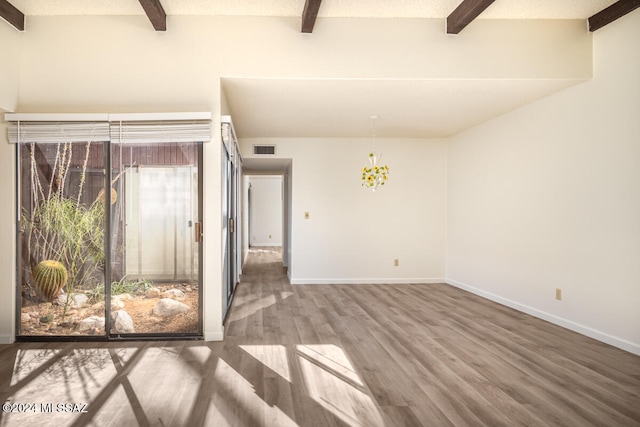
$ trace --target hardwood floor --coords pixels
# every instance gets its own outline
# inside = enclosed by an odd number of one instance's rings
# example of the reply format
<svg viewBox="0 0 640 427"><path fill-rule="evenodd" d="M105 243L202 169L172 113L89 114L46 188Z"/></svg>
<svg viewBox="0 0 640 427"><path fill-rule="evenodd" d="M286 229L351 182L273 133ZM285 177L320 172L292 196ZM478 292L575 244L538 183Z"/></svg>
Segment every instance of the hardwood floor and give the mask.
<svg viewBox="0 0 640 427"><path fill-rule="evenodd" d="M640 425L640 361L639 357L446 285L289 285L278 254L268 249L257 249L251 255L228 318L225 342L172 341L124 343L26 343L0 346L0 401L35 405L33 413L0 413L0 426L72 425L121 426L444 426L627 426ZM87 404L86 414L55 412L59 409L81 409L59 403Z"/></svg>

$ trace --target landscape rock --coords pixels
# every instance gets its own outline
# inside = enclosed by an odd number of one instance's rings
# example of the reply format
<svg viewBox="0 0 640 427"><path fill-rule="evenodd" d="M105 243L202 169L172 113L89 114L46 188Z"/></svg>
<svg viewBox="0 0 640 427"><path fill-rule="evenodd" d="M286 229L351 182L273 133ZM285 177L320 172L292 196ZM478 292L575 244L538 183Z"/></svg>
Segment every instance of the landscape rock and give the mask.
<svg viewBox="0 0 640 427"><path fill-rule="evenodd" d="M145 292L145 297L148 298L157 298L161 296L161 290L155 287L152 287Z"/></svg>
<svg viewBox="0 0 640 427"><path fill-rule="evenodd" d="M69 294L62 294L58 296L56 301L59 305L63 306L69 302L69 307L76 308L80 307L86 304L88 300L87 294L79 293L73 293Z"/></svg>
<svg viewBox="0 0 640 427"><path fill-rule="evenodd" d="M124 293L122 294L112 295L112 301L115 300L123 301L126 300L131 300L134 298L128 293Z"/></svg>
<svg viewBox="0 0 640 427"><path fill-rule="evenodd" d="M82 332L83 331L89 331L93 329L99 329L104 328L105 324L105 318L97 316L91 316L82 320L78 324L78 331Z"/></svg>
<svg viewBox="0 0 640 427"><path fill-rule="evenodd" d="M112 324L112 332L119 333L133 333L135 332L132 318L126 311L122 310L119 310L112 312L111 316Z"/></svg>
<svg viewBox="0 0 640 427"><path fill-rule="evenodd" d="M111 305L111 310L119 310L124 308L125 306L124 302L120 299L112 298Z"/></svg>
<svg viewBox="0 0 640 427"><path fill-rule="evenodd" d="M170 298L176 300L184 300L185 296L183 292L181 290L175 289L171 289L162 293L162 297L165 298Z"/></svg>
<svg viewBox="0 0 640 427"><path fill-rule="evenodd" d="M189 310L189 306L185 304L170 298L163 298L154 306L153 310L153 314L159 316L163 317L167 317L175 315Z"/></svg>

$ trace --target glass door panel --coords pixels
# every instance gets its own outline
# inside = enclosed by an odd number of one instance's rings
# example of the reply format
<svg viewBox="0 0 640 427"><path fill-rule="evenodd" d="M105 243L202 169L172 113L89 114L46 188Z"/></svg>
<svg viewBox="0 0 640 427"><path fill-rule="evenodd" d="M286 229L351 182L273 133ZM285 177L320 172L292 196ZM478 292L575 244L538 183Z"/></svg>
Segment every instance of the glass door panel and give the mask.
<svg viewBox="0 0 640 427"><path fill-rule="evenodd" d="M104 303L105 281L105 201L104 142L83 142L79 143L41 143L22 144L18 145L20 199L18 303L20 314L18 336L60 336L105 335L105 307Z"/></svg>
<svg viewBox="0 0 640 427"><path fill-rule="evenodd" d="M201 334L200 256L201 252L200 232L201 228L200 175L201 143L155 143L151 144L112 144L111 166L113 193L118 195L111 214L111 281L110 285L111 335L141 334L146 335Z"/></svg>

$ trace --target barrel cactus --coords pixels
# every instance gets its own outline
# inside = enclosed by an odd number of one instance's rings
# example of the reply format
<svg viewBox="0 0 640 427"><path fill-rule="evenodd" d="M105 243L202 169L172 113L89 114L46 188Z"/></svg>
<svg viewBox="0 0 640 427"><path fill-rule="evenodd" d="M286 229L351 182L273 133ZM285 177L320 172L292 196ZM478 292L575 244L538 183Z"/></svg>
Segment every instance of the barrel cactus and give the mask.
<svg viewBox="0 0 640 427"><path fill-rule="evenodd" d="M32 272L32 276L42 294L49 300L53 300L58 295L60 291L65 285L68 279L68 274L67 270L63 264L57 261L51 260L44 260L35 266Z"/></svg>

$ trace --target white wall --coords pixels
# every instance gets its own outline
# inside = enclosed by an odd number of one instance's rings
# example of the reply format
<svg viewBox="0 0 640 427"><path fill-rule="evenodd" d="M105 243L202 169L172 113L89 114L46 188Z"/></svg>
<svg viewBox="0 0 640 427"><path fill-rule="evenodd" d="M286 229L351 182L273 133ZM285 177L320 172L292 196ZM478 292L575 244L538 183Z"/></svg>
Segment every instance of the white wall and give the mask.
<svg viewBox="0 0 640 427"><path fill-rule="evenodd" d="M18 105L19 81L19 67L21 39L22 34L6 23L0 20L0 52L2 52L0 60L0 112L5 111L13 112Z"/></svg>
<svg viewBox="0 0 640 427"><path fill-rule="evenodd" d="M6 124L3 120L3 112L11 112L15 110L18 104L19 82L19 54L22 34L6 23L0 21L0 52L2 52L0 60L0 181L2 185L0 192L0 252L0 271L4 271L0 285L0 344L13 342L15 331L15 304L16 270L15 236L16 220L16 200L14 192L9 190L15 189L15 146L8 144Z"/></svg>
<svg viewBox="0 0 640 427"><path fill-rule="evenodd" d="M371 144L371 139L337 139L240 139L240 146L244 158L250 158L253 144L276 144L278 156L292 159L291 263L289 271L291 283L423 283L443 281L445 268L446 192L446 141L441 139L378 139L375 150L383 155L382 161L390 166L390 178L387 185L374 193L360 186L360 169L367 163ZM394 259L399 259L399 267L394 267ZM309 212L309 219L304 218L304 212Z"/></svg>
<svg viewBox="0 0 640 427"><path fill-rule="evenodd" d="M0 206L4 208L1 214L0 231L0 269L3 273L0 283L0 344L10 343L14 341L15 328L16 284L16 253L15 249L16 243L16 197L13 191L0 191ZM15 177L15 144L8 144L6 123L0 120L0 181L5 189L15 188L16 184Z"/></svg>
<svg viewBox="0 0 640 427"><path fill-rule="evenodd" d="M594 33L594 79L519 109L452 138L448 150L448 210L447 279L451 283L638 354L640 350L640 59L637 43L640 39L640 14L632 13ZM555 288L562 288L563 300L555 300Z"/></svg>
<svg viewBox="0 0 640 427"><path fill-rule="evenodd" d="M283 265L288 269L291 263L292 225L292 221L291 221L293 209L291 200L292 194L292 163L290 162L285 171L283 177L284 182L283 189L284 194L283 213ZM289 272L287 269L287 273L289 276Z"/></svg>
<svg viewBox="0 0 640 427"><path fill-rule="evenodd" d="M250 244L253 246L283 246L283 181L282 176L252 176L248 179L251 185L251 199L250 203L251 210L250 214L251 228Z"/></svg>

